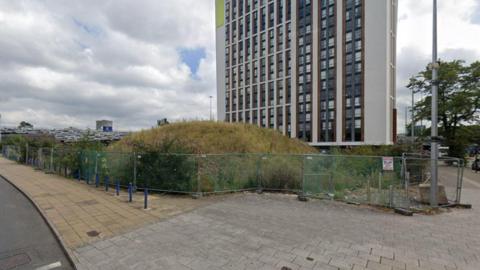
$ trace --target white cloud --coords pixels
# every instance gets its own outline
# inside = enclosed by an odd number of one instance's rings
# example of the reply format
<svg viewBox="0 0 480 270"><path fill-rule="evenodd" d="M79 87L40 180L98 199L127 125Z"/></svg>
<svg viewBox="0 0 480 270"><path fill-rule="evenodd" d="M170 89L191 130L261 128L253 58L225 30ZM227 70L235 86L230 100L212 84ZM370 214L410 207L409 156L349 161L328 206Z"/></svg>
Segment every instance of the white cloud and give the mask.
<svg viewBox="0 0 480 270"><path fill-rule="evenodd" d="M3 124L14 125L23 120L45 127L62 127L66 126L93 127L95 119L104 118L113 119L119 129L133 129L144 128L154 125L159 118L166 117L170 119L207 118L209 114L209 96L215 93L214 23L213 2L208 0L189 0L167 1L146 0L142 1L49 1L26 0L22 1L1 1L0 7L0 103ZM198 72L195 77L178 55L178 48L204 48L207 57L201 60Z"/></svg>
<svg viewBox="0 0 480 270"><path fill-rule="evenodd" d="M399 0L399 7L398 44L397 59L398 59L397 90L398 125L400 133L404 131L405 121L405 107L411 105L411 92L405 87L408 83L409 78L425 68L428 63L432 61L432 1L404 0ZM443 0L438 2L438 40L439 58L445 60L462 59L468 62L479 60L480 54L479 39L480 25L472 23L472 16L480 16L480 14L474 15L475 6L479 5L478 0Z"/></svg>
<svg viewBox="0 0 480 270"><path fill-rule="evenodd" d="M25 0L21 1L0 1L0 102L3 124L14 125L23 120L34 122L35 126L56 127L72 126L93 127L95 119L104 118L113 119L119 129L136 129L153 125L158 118L167 117L171 119L196 118L207 118L209 114L209 95L215 96L214 0L150 0L134 1L126 0L104 1L91 0L73 1L49 0ZM399 130L403 130L405 106L410 103L410 93L405 87L409 77L422 70L431 59L431 0L399 0L398 59L398 88ZM439 4L439 57L448 60L458 58L472 61L480 58L480 3L476 0L441 0ZM178 48L199 48L205 48L206 58L201 60L197 74L193 76L190 70L181 60Z"/></svg>

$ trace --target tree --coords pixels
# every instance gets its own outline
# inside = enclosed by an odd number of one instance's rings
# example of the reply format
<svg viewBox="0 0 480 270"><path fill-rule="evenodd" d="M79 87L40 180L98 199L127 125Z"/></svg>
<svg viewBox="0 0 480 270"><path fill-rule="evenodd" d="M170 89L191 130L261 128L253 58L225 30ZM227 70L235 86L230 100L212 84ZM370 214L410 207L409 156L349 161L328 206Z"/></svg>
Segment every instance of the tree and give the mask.
<svg viewBox="0 0 480 270"><path fill-rule="evenodd" d="M463 60L456 60L448 62L439 61L438 86L438 110L439 134L445 138L444 144L450 147L449 152L449 156L463 157L465 150L465 141L460 139L459 131L462 126L478 123L480 107L480 62L478 61L467 66ZM432 76L431 68L427 67L424 71L419 72L417 76L411 78L407 87L417 93L420 92L427 96L415 104L415 118L417 121L421 119L431 120L431 98Z"/></svg>
<svg viewBox="0 0 480 270"><path fill-rule="evenodd" d="M20 129L33 128L33 125L27 122L23 121L19 124L18 128Z"/></svg>

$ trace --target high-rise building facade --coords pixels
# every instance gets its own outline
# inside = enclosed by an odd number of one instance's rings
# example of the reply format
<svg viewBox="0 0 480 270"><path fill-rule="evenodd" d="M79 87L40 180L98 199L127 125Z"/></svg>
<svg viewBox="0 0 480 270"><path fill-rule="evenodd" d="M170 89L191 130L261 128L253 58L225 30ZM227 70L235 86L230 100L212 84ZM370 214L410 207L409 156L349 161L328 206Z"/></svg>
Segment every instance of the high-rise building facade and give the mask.
<svg viewBox="0 0 480 270"><path fill-rule="evenodd" d="M395 105L397 0L216 0L217 107L219 119L229 122L244 122L278 130L288 136L301 139L315 146L350 145L377 145L394 143L396 135L396 112Z"/></svg>

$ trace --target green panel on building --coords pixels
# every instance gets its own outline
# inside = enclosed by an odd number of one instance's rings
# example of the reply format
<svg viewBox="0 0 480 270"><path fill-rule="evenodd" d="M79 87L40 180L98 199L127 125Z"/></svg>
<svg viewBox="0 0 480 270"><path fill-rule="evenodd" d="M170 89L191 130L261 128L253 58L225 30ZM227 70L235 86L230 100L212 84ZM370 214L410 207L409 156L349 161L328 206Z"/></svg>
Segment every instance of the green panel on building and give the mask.
<svg viewBox="0 0 480 270"><path fill-rule="evenodd" d="M215 6L216 12L216 27L219 28L223 26L224 26L225 21L225 17L224 4L225 0L216 0L216 8Z"/></svg>

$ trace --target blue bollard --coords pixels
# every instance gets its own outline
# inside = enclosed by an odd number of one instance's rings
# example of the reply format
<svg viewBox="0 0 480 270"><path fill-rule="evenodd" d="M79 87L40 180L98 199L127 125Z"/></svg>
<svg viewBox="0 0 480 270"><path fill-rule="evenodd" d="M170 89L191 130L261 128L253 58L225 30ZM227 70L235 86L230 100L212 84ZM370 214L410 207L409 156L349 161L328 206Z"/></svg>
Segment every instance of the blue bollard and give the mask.
<svg viewBox="0 0 480 270"><path fill-rule="evenodd" d="M144 209L147 209L148 207L148 190L145 186L144 191Z"/></svg>
<svg viewBox="0 0 480 270"><path fill-rule="evenodd" d="M129 198L129 202L132 202L132 183L129 183L128 188Z"/></svg>
<svg viewBox="0 0 480 270"><path fill-rule="evenodd" d="M81 180L81 174L79 169L78 174L78 178L77 176L79 183Z"/></svg>
<svg viewBox="0 0 480 270"><path fill-rule="evenodd" d="M116 196L119 196L120 190L120 182L117 178L116 185Z"/></svg>
<svg viewBox="0 0 480 270"><path fill-rule="evenodd" d="M100 175L96 174L95 185L97 189L99 186L99 176Z"/></svg>
<svg viewBox="0 0 480 270"><path fill-rule="evenodd" d="M109 188L109 176L105 176L105 191L108 192Z"/></svg>

